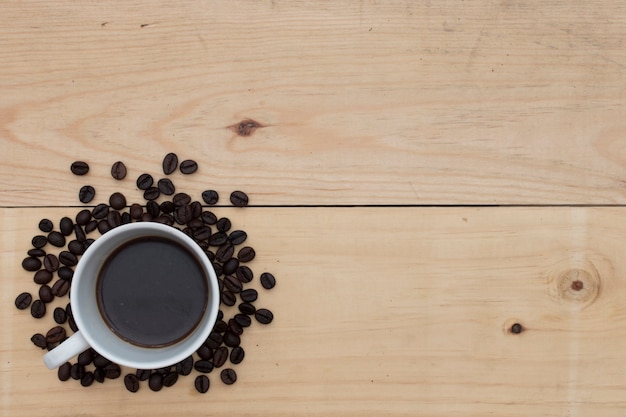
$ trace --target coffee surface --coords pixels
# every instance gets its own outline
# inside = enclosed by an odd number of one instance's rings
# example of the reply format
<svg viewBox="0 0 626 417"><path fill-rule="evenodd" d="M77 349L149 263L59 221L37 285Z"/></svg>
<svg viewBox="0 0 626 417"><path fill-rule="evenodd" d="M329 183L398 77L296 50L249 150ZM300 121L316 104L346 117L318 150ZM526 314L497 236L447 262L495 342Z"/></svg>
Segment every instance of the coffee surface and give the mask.
<svg viewBox="0 0 626 417"><path fill-rule="evenodd" d="M192 253L176 242L165 238L150 237L132 240L117 248L105 261L99 273L96 288L98 306L101 314L111 329L123 339L137 345L151 347L161 347L173 344L183 339L194 330L201 320L208 302L208 284L201 265Z"/></svg>

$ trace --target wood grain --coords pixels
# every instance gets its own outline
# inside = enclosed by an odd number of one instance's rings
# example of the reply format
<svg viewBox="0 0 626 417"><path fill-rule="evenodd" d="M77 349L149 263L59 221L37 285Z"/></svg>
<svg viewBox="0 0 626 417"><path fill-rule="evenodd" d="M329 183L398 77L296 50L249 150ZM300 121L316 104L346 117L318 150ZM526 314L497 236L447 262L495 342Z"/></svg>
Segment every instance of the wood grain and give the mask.
<svg viewBox="0 0 626 417"><path fill-rule="evenodd" d="M120 379L84 389L75 381L61 382L42 365L42 352L30 344L29 336L53 326L49 315L40 322L13 307L13 299L20 291L36 289L29 276L19 265L43 211L54 220L77 209L1 209L0 261L3 267L3 290L0 294L2 416L32 416L44 409L51 416L106 414L113 417L145 413L163 417L184 410L189 414L277 416L321 415L338 416L388 415L393 416L575 416L618 416L623 413L626 384L625 320L626 274L623 209L607 208L283 208L219 209L219 213L230 217L236 227L245 228L258 255L251 265L257 274L268 269L277 275L278 286L270 292L262 290L258 304L274 309L276 320L267 327L255 324L243 336L247 359L236 368L240 379L230 388L221 384L213 372L211 389L205 397L194 392L191 377L181 378L175 386L154 394L144 385L136 395L126 392ZM516 335L509 330L513 323L521 323L525 331Z"/></svg>
<svg viewBox="0 0 626 417"><path fill-rule="evenodd" d="M3 0L0 18L0 159L0 206L76 205L76 189L82 179L68 179L68 164L77 159L89 160L97 176L106 173L114 161L124 159L135 177L146 169L158 174L158 160L170 151L199 160L203 175L192 179L196 192L210 185L223 192L243 187L260 205L446 204L626 204L625 108L626 16L623 3L594 0L575 2L514 0L434 3L429 1L343 2L262 1L206 2L118 1L81 3ZM248 118L262 125L247 136L238 136L236 126Z"/></svg>

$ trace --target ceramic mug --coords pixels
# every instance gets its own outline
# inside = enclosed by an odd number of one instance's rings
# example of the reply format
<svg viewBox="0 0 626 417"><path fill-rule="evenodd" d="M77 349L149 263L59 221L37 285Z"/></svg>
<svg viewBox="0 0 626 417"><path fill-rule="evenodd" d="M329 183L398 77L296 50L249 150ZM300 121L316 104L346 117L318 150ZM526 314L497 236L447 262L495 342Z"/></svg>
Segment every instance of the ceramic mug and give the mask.
<svg viewBox="0 0 626 417"><path fill-rule="evenodd" d="M138 222L120 226L109 231L97 240L86 250L76 268L72 281L70 299L73 316L79 330L44 356L44 362L48 368L53 369L61 365L90 347L101 355L118 364L138 369L156 369L172 365L188 357L205 342L215 324L219 308L220 300L217 277L210 261L201 248L188 236L174 227L152 222ZM129 342L119 335L105 318L98 304L97 286L101 269L112 253L123 251L122 246L137 239L164 239L181 247L195 258L205 278L208 291L205 309L195 327L179 341L163 346L144 346Z"/></svg>

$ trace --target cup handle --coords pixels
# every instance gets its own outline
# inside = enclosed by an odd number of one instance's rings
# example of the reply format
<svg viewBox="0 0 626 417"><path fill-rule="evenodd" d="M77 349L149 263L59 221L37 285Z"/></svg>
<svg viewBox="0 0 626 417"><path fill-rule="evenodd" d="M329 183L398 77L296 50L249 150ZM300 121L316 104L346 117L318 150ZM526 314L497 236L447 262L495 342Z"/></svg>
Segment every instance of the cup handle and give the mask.
<svg viewBox="0 0 626 417"><path fill-rule="evenodd" d="M44 364L50 369L54 369L59 367L73 357L81 353L90 347L88 343L79 330L66 340L44 355Z"/></svg>

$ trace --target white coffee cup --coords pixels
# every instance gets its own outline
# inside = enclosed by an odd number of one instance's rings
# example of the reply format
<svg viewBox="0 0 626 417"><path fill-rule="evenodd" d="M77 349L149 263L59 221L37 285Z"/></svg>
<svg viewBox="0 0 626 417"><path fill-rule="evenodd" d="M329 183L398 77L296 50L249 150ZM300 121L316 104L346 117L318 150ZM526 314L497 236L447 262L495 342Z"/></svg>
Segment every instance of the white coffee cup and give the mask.
<svg viewBox="0 0 626 417"><path fill-rule="evenodd" d="M48 368L53 369L61 365L90 347L108 359L118 364L138 369L156 369L172 365L188 357L202 345L209 335L216 321L220 303L220 297L217 277L210 261L201 248L188 236L174 227L152 222L138 222L120 226L111 230L98 239L86 250L76 268L72 281L70 299L73 316L79 330L44 356L44 362ZM111 253L125 243L135 239L152 237L168 239L182 246L197 259L207 280L208 301L202 317L196 327L185 337L176 343L161 347L146 347L128 342L116 334L103 318L97 303L96 286L100 269Z"/></svg>

